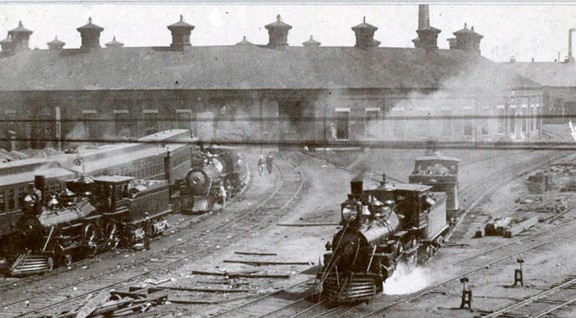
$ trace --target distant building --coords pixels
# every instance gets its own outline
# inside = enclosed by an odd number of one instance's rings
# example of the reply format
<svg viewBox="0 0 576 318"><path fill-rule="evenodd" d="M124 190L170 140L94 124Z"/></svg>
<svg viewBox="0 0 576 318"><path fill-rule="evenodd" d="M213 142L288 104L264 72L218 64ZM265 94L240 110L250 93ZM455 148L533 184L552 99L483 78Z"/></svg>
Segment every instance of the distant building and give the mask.
<svg viewBox="0 0 576 318"><path fill-rule="evenodd" d="M295 143L339 143L351 141L378 140L416 141L431 138L448 141L472 141L525 140L539 137L541 130L542 86L480 56L479 44L482 36L466 28L455 33L450 49L437 49L438 29L429 26L426 5L420 9L418 36L414 41L416 48L383 48L373 36L378 28L365 21L351 28L356 36L356 45L348 47L324 47L312 37L300 47L288 46L288 34L292 27L277 17L276 21L265 26L269 34L269 44L256 46L245 39L233 46L193 46L190 39L194 26L181 19L168 27L173 38L170 47L124 47L115 38L102 49L99 38L103 28L91 22L78 28L82 38L82 47L64 50L61 40L52 41L49 50L28 50L27 45L31 32L21 25L0 42L3 57L0 61L0 109L6 120L0 124L0 137L6 139L12 134L18 139L31 138L31 142L21 142L20 147L45 147L51 141L64 142L70 138L97 139L112 137L135 137L170 128L189 128L202 140L243 140ZM22 124L15 120L32 119Z"/></svg>
<svg viewBox="0 0 576 318"><path fill-rule="evenodd" d="M554 62L520 62L512 61L508 63L504 63L505 68L518 73L525 77L542 84L544 90L543 94L544 114L545 115L544 122L549 123L567 123L569 120L576 121L576 64L573 63L573 58L569 58L566 62L562 63Z"/></svg>

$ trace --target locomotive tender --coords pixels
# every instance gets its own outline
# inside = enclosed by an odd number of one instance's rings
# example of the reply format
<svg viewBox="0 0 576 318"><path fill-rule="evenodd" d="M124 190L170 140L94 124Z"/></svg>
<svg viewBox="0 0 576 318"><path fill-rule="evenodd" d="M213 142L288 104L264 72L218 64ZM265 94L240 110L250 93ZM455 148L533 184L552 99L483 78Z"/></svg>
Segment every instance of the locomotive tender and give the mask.
<svg viewBox="0 0 576 318"><path fill-rule="evenodd" d="M94 256L100 252L114 249L121 244L128 245L143 241L161 233L168 227L165 216L172 211L169 199L169 187L166 181L158 180L137 180L133 177L121 176L113 176L83 177L67 182L67 189L56 195L51 195L45 190L45 177L37 176L33 190L22 198L23 215L18 221L15 234L10 242L13 261L9 273L14 276L28 275L52 270L54 266L70 264L73 260Z"/></svg>
<svg viewBox="0 0 576 318"><path fill-rule="evenodd" d="M451 218L457 204L457 175L445 175L446 169L440 169L442 175L449 177L442 181L434 170L429 173L422 173L422 167L429 165L437 167L439 161L452 167L453 172L457 171L458 159L445 157L434 160L434 154L417 160L412 180L418 180L419 184L393 184L386 182L385 176L379 186L373 189L363 189L363 178L356 178L351 181L351 192L345 202L341 204L341 230L337 232L332 241L326 244L327 251L324 255L324 266L317 275L322 291L322 298L330 305L364 302L372 300L377 293L383 292L383 284L394 272L399 262L414 266L435 254L444 242L444 238L450 227Z"/></svg>
<svg viewBox="0 0 576 318"><path fill-rule="evenodd" d="M0 236L0 256L10 264L9 274L20 276L50 271L55 266L70 264L74 260L94 256L98 253L114 249L119 245L132 246L137 243L146 243L150 237L162 233L168 226L167 215L183 206L194 198L205 194L196 188L187 189L181 185L184 176L192 176L197 169L195 158L213 157L213 162L230 162L243 165L217 170L213 176L222 182L230 196L235 195L245 183L246 169L237 150L229 148L218 153L215 147L209 149L216 155L193 148L194 140L189 139L189 130L175 130L154 134L129 144L106 146L85 153L67 154L44 159L33 159L22 162L9 163L10 169L0 169L0 205L0 222L3 227ZM215 195L211 200L219 200Z"/></svg>

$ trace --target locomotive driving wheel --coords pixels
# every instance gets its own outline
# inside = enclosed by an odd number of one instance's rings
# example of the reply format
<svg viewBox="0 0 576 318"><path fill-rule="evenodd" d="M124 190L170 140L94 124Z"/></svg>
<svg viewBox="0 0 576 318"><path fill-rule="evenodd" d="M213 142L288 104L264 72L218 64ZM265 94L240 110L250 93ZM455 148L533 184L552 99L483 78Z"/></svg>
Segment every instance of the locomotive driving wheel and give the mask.
<svg viewBox="0 0 576 318"><path fill-rule="evenodd" d="M90 258L94 257L98 252L99 247L99 243L101 239L101 232L99 228L94 224L89 224L84 228L83 237L83 245L85 249L85 255Z"/></svg>
<svg viewBox="0 0 576 318"><path fill-rule="evenodd" d="M115 250L118 246L120 242L120 238L119 231L118 227L116 223L107 223L105 232L106 236L106 248L109 250Z"/></svg>

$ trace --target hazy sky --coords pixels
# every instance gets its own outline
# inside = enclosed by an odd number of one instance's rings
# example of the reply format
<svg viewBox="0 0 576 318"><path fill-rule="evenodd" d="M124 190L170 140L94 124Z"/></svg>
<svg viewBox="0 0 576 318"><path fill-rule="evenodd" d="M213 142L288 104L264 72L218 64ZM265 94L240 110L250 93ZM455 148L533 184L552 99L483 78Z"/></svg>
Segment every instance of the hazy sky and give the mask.
<svg viewBox="0 0 576 318"><path fill-rule="evenodd" d="M283 21L293 26L288 37L289 46L299 46L312 35L325 46L354 46L355 40L351 27L360 23L365 15L366 22L378 27L374 38L382 42L381 47L413 47L411 40L416 37L418 2L399 4L383 3L356 4L352 3L322 4L318 2L310 4L287 4L268 2L242 4L209 2L202 4L179 2L70 2L66 3L50 1L28 2L8 2L0 0L0 39L5 38L8 31L17 27L18 21L22 21L25 27L33 31L30 43L31 48L47 49L46 43L57 37L66 43L65 48L79 48L80 36L76 29L88 22L88 18L92 17L94 23L104 28L100 40L102 46L114 36L126 46L168 46L172 40L167 26L178 21L181 13L185 21L195 26L191 36L192 45L229 45L237 43L245 36L254 44L267 44L268 34L264 26L275 21L277 13L281 15ZM442 30L438 42L439 48L448 48L447 38L453 37L452 33L463 28L465 22L484 37L481 43L482 55L496 61L508 61L512 55L519 61L554 61L559 55L562 61L568 54L568 30L576 27L576 2L528 4L509 4L487 3L481 4L444 2L440 4L430 4L430 15L431 25Z"/></svg>

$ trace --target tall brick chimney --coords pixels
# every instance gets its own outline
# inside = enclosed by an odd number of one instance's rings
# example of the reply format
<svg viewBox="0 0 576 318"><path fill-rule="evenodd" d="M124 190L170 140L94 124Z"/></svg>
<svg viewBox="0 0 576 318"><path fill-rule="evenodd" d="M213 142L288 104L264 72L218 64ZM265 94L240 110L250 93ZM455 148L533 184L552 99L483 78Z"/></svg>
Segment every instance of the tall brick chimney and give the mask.
<svg viewBox="0 0 576 318"><path fill-rule="evenodd" d="M365 22L367 18L363 17L363 23L362 23L351 28L355 33L356 38L356 42L355 47L362 49L367 49L375 47L378 47L381 42L374 39L374 33L378 28Z"/></svg>
<svg viewBox="0 0 576 318"><path fill-rule="evenodd" d="M170 47L175 50L182 50L186 47L190 47L191 45L190 39L191 31L196 27L192 25L185 22L182 15L180 15L180 21L171 25L167 27L171 32L172 36L172 42Z"/></svg>
<svg viewBox="0 0 576 318"><path fill-rule="evenodd" d="M416 48L433 49L438 49L437 42L438 34L442 31L430 26L429 17L429 5L419 5L418 28L417 32L418 36L413 42Z"/></svg>
<svg viewBox="0 0 576 318"><path fill-rule="evenodd" d="M105 29L92 23L92 19L90 16L88 24L87 24L76 29L81 35L81 43L82 43L80 48L82 52L88 52L93 49L97 49L100 48L100 33Z"/></svg>
<svg viewBox="0 0 576 318"><path fill-rule="evenodd" d="M10 50L14 51L22 49L29 49L29 41L30 35L34 32L23 27L22 21L19 21L18 27L9 31L8 32L8 38L11 39L11 44L8 46Z"/></svg>
<svg viewBox="0 0 576 318"><path fill-rule="evenodd" d="M450 49L458 49L480 55L480 50L479 45L481 40L483 36L475 32L473 27L470 29L467 28L467 24L465 22L464 28L460 30L453 33L456 37L454 40L449 39L451 45Z"/></svg>
<svg viewBox="0 0 576 318"><path fill-rule="evenodd" d="M289 31L292 27L292 26L285 23L281 21L281 17L278 13L277 17L277 21L276 21L265 26L268 31L269 35L269 40L268 47L281 50L286 48L289 45L287 39Z"/></svg>
<svg viewBox="0 0 576 318"><path fill-rule="evenodd" d="M48 47L49 45L49 50L53 51L58 50L62 50L65 44L65 42L58 40L57 36L56 35L55 39L47 43Z"/></svg>

